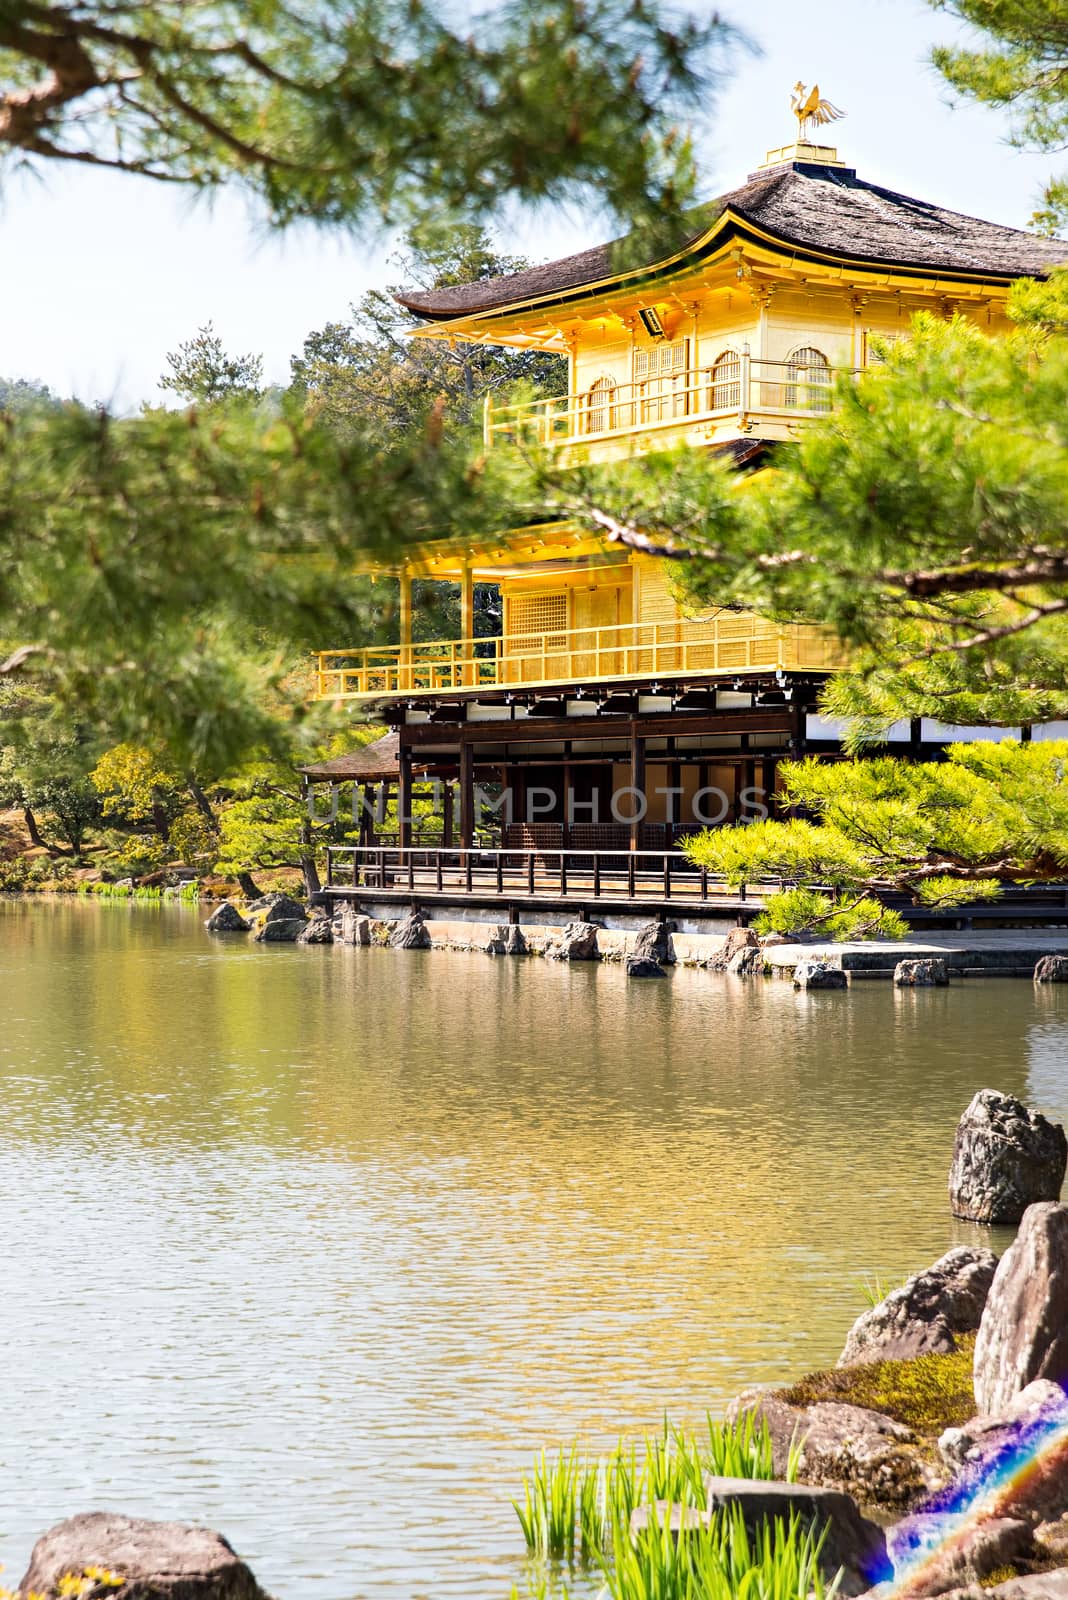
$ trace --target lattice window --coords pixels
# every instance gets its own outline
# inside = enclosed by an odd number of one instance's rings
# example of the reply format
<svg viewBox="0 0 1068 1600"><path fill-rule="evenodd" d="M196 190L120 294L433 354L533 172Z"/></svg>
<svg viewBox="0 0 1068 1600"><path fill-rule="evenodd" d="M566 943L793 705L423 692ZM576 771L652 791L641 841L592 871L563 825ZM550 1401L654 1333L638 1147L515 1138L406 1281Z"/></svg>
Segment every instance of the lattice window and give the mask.
<svg viewBox="0 0 1068 1600"><path fill-rule="evenodd" d="M666 342L634 348L632 362L634 390L637 403L635 421L639 423L663 420L686 414L688 410L688 353L689 341L684 339L673 343Z"/></svg>
<svg viewBox="0 0 1068 1600"><path fill-rule="evenodd" d="M831 370L827 357L819 350L813 347L803 347L791 353L788 359L788 379L786 391L786 407L821 412L830 411L832 402L831 393Z"/></svg>
<svg viewBox="0 0 1068 1600"><path fill-rule="evenodd" d="M737 409L741 402L741 362L739 354L731 349L725 349L716 359L711 370L710 410Z"/></svg>
<svg viewBox="0 0 1068 1600"><path fill-rule="evenodd" d="M586 431L591 434L603 432L615 427L615 413L614 398L615 382L611 377L605 376L598 379L589 390L586 423Z"/></svg>
<svg viewBox="0 0 1068 1600"><path fill-rule="evenodd" d="M546 651L564 651L567 645L568 609L568 595L564 592L511 597L509 604L509 633L513 636L509 645L509 653L523 655L540 653L544 645Z"/></svg>

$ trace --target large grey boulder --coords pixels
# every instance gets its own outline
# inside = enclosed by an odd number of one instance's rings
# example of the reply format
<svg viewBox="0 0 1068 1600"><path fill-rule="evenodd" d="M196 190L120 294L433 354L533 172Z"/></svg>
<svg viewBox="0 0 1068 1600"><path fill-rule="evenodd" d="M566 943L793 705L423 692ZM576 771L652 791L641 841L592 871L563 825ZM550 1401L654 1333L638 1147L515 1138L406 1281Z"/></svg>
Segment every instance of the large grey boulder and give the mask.
<svg viewBox="0 0 1068 1600"><path fill-rule="evenodd" d="M520 927L515 924L497 925L484 948L487 954L498 956L526 956L529 952L525 937Z"/></svg>
<svg viewBox="0 0 1068 1600"><path fill-rule="evenodd" d="M1040 958L1034 969L1033 979L1036 984L1055 983L1068 983L1068 955L1060 954L1050 954Z"/></svg>
<svg viewBox="0 0 1068 1600"><path fill-rule="evenodd" d="M978 1497L984 1485L1000 1484L999 1511L1007 1515L1046 1523L1045 1538L1057 1543L1057 1521L1068 1512L1068 1396L1059 1385L1040 1378L1018 1392L998 1417L975 1417L961 1427L947 1429L938 1440L939 1451L954 1479L954 1494ZM1014 1474L1005 1468L1027 1456L1032 1461L1027 1473ZM1068 1539L1060 1545L1068 1559Z"/></svg>
<svg viewBox="0 0 1068 1600"><path fill-rule="evenodd" d="M270 896L270 902L265 909L263 919L265 923L297 919L306 919L306 911L304 906L301 902L283 894Z"/></svg>
<svg viewBox="0 0 1068 1600"><path fill-rule="evenodd" d="M1058 1200L1068 1161L1068 1147L1063 1128L1023 1105L1018 1099L989 1089L978 1090L958 1124L949 1178L950 1205L955 1216L984 1223L1017 1223L1033 1202Z"/></svg>
<svg viewBox="0 0 1068 1600"><path fill-rule="evenodd" d="M246 932L250 931L250 924L231 901L223 901L205 922L206 929L211 933Z"/></svg>
<svg viewBox="0 0 1068 1600"><path fill-rule="evenodd" d="M898 963L894 971L894 984L898 987L943 987L949 985L949 976L944 960L940 958L923 958L919 959L904 960Z"/></svg>
<svg viewBox="0 0 1068 1600"><path fill-rule="evenodd" d="M887 1542L896 1587L912 1600L945 1594L960 1585L977 1582L1030 1553L1033 1546L1032 1525L1026 1520L1003 1516L986 1516L962 1527L959 1513L914 1513L888 1531Z"/></svg>
<svg viewBox="0 0 1068 1600"><path fill-rule="evenodd" d="M601 959L597 936L598 932L597 925L593 923L574 922L569 924L547 944L545 953L548 958L563 961L591 961Z"/></svg>
<svg viewBox="0 0 1068 1600"><path fill-rule="evenodd" d="M738 953L747 950L761 950L761 940L752 928L733 928L729 932L719 950L706 963L709 970L724 972L729 970L732 961Z"/></svg>
<svg viewBox="0 0 1068 1600"><path fill-rule="evenodd" d="M635 1508L630 1521L631 1536L637 1541L650 1526L669 1527L676 1536L681 1530L708 1524L714 1513L738 1509L750 1538L759 1538L763 1530L777 1519L786 1524L794 1516L803 1527L826 1533L820 1555L820 1566L828 1580L841 1573L837 1594L856 1597L892 1574L883 1529L863 1516L851 1496L840 1491L806 1484L724 1477L709 1475L705 1477L706 1503L705 1510L657 1501L655 1509L645 1505Z"/></svg>
<svg viewBox="0 0 1068 1600"><path fill-rule="evenodd" d="M877 1412L845 1403L826 1401L797 1407L770 1393L750 1389L731 1403L726 1414L731 1421L751 1412L766 1422L772 1447L774 1472L785 1477L793 1448L797 1448L798 1477L806 1483L842 1489L864 1503L905 1511L946 1482L946 1474L930 1459L911 1429Z"/></svg>
<svg viewBox="0 0 1068 1600"><path fill-rule="evenodd" d="M631 953L626 956L624 964L626 976L634 979L662 978L666 976L665 970L658 962L651 958Z"/></svg>
<svg viewBox="0 0 1068 1600"><path fill-rule="evenodd" d="M649 960L660 966L669 966L677 963L671 932L666 922L654 920L642 928L637 937L632 955L636 958Z"/></svg>
<svg viewBox="0 0 1068 1600"><path fill-rule="evenodd" d="M350 946L367 947L371 942L371 921L367 916L359 914L351 904L343 903L335 911L332 920L333 941L337 944Z"/></svg>
<svg viewBox="0 0 1068 1600"><path fill-rule="evenodd" d="M311 917L298 936L297 943L304 945L332 945L334 941L332 928L330 919L324 915Z"/></svg>
<svg viewBox="0 0 1068 1600"><path fill-rule="evenodd" d="M296 943L302 933L307 926L307 919L302 916L298 918L278 918L261 923L255 934L255 941L269 943Z"/></svg>
<svg viewBox="0 0 1068 1600"><path fill-rule="evenodd" d="M793 983L795 989L810 990L844 990L849 986L845 972L839 967L827 962L813 960L799 962L794 970Z"/></svg>
<svg viewBox="0 0 1068 1600"><path fill-rule="evenodd" d="M1004 1412L1016 1394L1040 1377L1068 1387L1068 1207L1050 1202L1028 1206L1016 1238L999 1263L982 1318L974 1352L974 1391L979 1414L994 1415Z"/></svg>
<svg viewBox="0 0 1068 1600"><path fill-rule="evenodd" d="M62 1594L62 1579L83 1576L88 1569L100 1568L123 1578L121 1589L99 1581L80 1593L90 1600L121 1594L123 1600L264 1600L251 1570L241 1561L223 1536L209 1529L175 1522L157 1522L111 1513L96 1512L78 1515L61 1522L37 1540L18 1590L22 1596L39 1595L55 1600Z"/></svg>
<svg viewBox="0 0 1068 1600"><path fill-rule="evenodd" d="M431 936L425 924L422 913L414 910L407 918L399 922L389 936L389 946L394 949L430 949L432 945Z"/></svg>
<svg viewBox="0 0 1068 1600"><path fill-rule="evenodd" d="M762 946L740 948L730 960L727 970L732 975L742 977L763 976L766 968L766 958Z"/></svg>
<svg viewBox="0 0 1068 1600"><path fill-rule="evenodd" d="M977 1331L998 1262L993 1251L957 1246L927 1269L916 1274L856 1320L837 1364L841 1366L886 1359L906 1359L927 1354L952 1352L957 1348L957 1336Z"/></svg>

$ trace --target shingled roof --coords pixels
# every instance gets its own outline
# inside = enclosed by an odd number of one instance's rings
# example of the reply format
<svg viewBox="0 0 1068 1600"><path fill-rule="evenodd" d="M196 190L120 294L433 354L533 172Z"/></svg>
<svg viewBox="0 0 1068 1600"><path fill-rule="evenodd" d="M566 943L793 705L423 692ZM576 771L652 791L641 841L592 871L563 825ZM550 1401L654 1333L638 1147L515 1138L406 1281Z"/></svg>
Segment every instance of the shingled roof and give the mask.
<svg viewBox="0 0 1068 1600"><path fill-rule="evenodd" d="M769 172L754 174L748 183L693 213L694 228L673 254L702 253L698 246L722 247L725 232L714 225L729 212L735 231L744 234L746 222L794 249L821 259L832 258L964 279L1043 276L1068 257L1068 242L1045 238L968 216L859 180L851 169L795 162ZM657 268L664 258L620 271L620 240L520 272L433 291L412 289L397 296L401 304L417 315L436 320L479 314L533 302L551 302L606 278L638 281Z"/></svg>

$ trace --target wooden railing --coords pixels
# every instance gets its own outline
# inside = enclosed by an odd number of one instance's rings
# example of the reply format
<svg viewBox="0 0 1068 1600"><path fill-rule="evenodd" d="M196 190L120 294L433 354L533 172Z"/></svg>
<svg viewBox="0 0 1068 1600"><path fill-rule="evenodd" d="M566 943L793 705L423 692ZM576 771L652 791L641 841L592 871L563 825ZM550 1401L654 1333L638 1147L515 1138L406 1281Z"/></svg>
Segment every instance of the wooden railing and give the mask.
<svg viewBox="0 0 1068 1600"><path fill-rule="evenodd" d="M831 409L835 376L852 376L855 369L803 365L796 362L755 358L742 353L736 366L718 365L650 379L499 407L487 395L484 412L484 438L487 449L507 441L556 447L676 425L683 420L731 423L743 431L751 421L777 419L787 423L824 416Z"/></svg>
<svg viewBox="0 0 1068 1600"><path fill-rule="evenodd" d="M491 639L436 641L354 650L327 650L318 654L318 697L337 699L530 685L609 683L616 679L727 676L741 672L826 671L842 666L841 644L827 631L808 624L777 624L748 613L724 612L707 621L640 622L535 634L508 634Z"/></svg>
<svg viewBox="0 0 1068 1600"><path fill-rule="evenodd" d="M454 894L526 898L701 902L718 899L753 903L758 910L765 894L781 890L783 881L767 879L750 886L733 887L673 850L612 851L475 848L383 847L377 846L329 846L327 852L325 889L400 892L404 894Z"/></svg>

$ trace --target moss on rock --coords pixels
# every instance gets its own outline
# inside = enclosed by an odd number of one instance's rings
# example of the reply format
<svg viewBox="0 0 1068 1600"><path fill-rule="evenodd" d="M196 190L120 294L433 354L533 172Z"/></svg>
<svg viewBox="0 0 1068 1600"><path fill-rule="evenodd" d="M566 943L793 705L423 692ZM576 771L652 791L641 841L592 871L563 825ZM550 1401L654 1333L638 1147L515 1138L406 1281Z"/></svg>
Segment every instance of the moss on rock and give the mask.
<svg viewBox="0 0 1068 1600"><path fill-rule="evenodd" d="M957 1350L949 1354L934 1354L905 1359L865 1363L809 1374L790 1387L775 1391L775 1397L793 1406L804 1407L823 1401L846 1403L878 1412L912 1429L918 1435L932 1440L948 1427L960 1426L976 1413L971 1376L975 1335L959 1337Z"/></svg>

